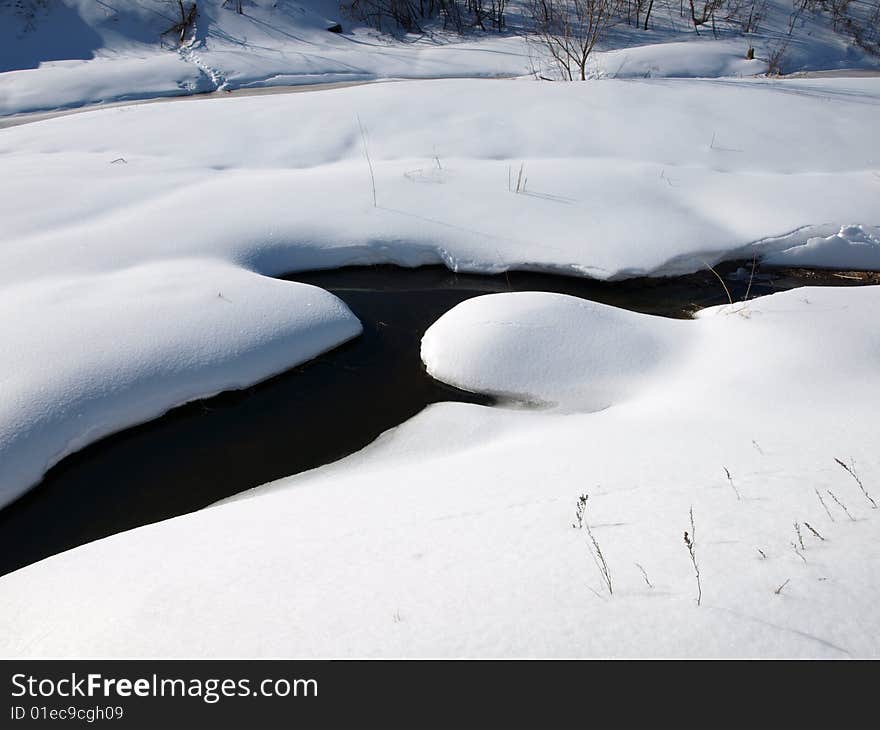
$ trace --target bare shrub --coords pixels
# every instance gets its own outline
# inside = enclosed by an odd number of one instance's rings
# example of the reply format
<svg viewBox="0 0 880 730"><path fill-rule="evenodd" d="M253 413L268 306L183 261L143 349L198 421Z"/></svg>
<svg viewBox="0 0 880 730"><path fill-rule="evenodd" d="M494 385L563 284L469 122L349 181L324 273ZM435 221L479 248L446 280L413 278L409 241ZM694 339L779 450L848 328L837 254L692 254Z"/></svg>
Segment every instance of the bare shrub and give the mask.
<svg viewBox="0 0 880 730"><path fill-rule="evenodd" d="M616 0L530 0L527 9L528 18L534 25L535 32L541 45L547 50L561 76L568 80L586 80L588 59L596 45L616 18Z"/></svg>
<svg viewBox="0 0 880 730"><path fill-rule="evenodd" d="M768 58L768 75L779 76L783 75L783 60L788 47L788 38L774 45L770 50Z"/></svg>

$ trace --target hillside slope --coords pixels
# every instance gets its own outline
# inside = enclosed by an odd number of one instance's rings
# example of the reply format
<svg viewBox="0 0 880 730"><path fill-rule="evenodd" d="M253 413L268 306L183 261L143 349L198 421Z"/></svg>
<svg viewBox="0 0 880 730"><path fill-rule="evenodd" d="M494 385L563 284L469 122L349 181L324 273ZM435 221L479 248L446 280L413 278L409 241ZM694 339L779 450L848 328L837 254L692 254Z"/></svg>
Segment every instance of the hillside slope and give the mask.
<svg viewBox="0 0 880 730"><path fill-rule="evenodd" d="M74 107L92 103L167 96L239 88L399 78L474 77L554 75L543 48L519 33L525 26L521 5L512 2L507 33L475 32L460 36L436 28L417 36L388 36L348 18L335 0L246 0L241 16L221 0L198 0L198 13L182 44L174 33L166 33L180 20L176 2L157 0L0 0L0 115ZM787 73L808 70L878 68L878 59L855 43L851 34L835 31L827 10L793 12L788 0L769 0L760 21L746 33L740 16L718 23L714 32L697 33L676 6L657 6L647 30L621 21L613 27L589 62L591 77L702 77L747 76L767 72L769 60L783 48L777 66ZM755 48L755 59L746 60L748 48ZM327 32L341 22L343 33Z"/></svg>

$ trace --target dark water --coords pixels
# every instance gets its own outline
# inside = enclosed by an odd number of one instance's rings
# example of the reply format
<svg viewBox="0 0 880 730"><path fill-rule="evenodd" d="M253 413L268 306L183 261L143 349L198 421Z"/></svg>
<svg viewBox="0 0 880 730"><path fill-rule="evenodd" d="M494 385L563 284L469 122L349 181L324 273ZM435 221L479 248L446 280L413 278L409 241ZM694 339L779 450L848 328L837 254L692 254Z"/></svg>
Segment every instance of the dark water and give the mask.
<svg viewBox="0 0 880 730"><path fill-rule="evenodd" d="M475 295L508 290L539 290L560 292L653 314L684 318L698 308L727 301L722 288L711 273L668 279L634 280L613 284L571 278L524 273L495 276L456 275L437 267L410 270L387 267L365 267L297 275L288 278L321 286L342 298L365 325L363 336L327 354L254 387L182 406L158 419L107 438L63 460L47 474L41 484L0 512L0 575L72 547L131 528L189 512L249 488L334 461L365 446L384 431L413 416L430 403L448 400L490 404L492 400L442 385L427 377L419 357L420 339L426 328L452 306ZM729 283L735 298L744 295L745 281ZM752 295L767 291L768 284L753 285Z"/></svg>

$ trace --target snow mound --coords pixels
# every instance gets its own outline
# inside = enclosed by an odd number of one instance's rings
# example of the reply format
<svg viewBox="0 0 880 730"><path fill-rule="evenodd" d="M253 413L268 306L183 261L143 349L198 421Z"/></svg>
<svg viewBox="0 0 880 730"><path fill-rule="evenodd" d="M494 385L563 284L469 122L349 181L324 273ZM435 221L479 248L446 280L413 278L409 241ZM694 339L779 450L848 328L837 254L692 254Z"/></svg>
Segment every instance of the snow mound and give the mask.
<svg viewBox="0 0 880 730"><path fill-rule="evenodd" d="M0 350L0 369L4 396L0 401L0 508L41 478L47 469L68 454L114 431L152 418L183 402L252 384L317 355L360 333L360 324L340 300L319 288L267 278L225 263L202 260L168 260L97 274L48 277L0 289L0 307L4 313L6 346Z"/></svg>
<svg viewBox="0 0 880 730"><path fill-rule="evenodd" d="M752 76L767 72L767 62L756 58L748 60L743 50L744 41L740 39L719 41L688 38L684 41L673 41L598 52L594 60L597 76L616 78L639 78L674 77L681 78L739 76Z"/></svg>
<svg viewBox="0 0 880 730"><path fill-rule="evenodd" d="M828 268L873 271L880 271L880 228L857 225L841 226L839 233L826 237L811 237L805 243L766 255L763 260L766 264L782 266Z"/></svg>
<svg viewBox="0 0 880 730"><path fill-rule="evenodd" d="M623 399L673 359L684 343L680 339L685 333L681 322L655 318L560 294L525 292L480 296L457 305L426 331L420 353L429 373L437 379L466 390L576 410L597 411Z"/></svg>

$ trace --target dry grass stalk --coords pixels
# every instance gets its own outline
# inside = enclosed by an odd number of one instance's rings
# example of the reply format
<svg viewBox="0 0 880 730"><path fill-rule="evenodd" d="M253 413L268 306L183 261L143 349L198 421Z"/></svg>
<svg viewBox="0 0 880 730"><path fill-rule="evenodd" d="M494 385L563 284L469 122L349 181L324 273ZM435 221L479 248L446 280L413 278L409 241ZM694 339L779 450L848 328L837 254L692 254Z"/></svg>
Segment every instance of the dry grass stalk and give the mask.
<svg viewBox="0 0 880 730"><path fill-rule="evenodd" d="M878 507L877 503L867 491L862 482L855 469L855 465L852 459L849 466L838 458L835 458L835 462L841 466L855 480L866 499L871 503L873 509L877 509Z"/></svg>
<svg viewBox="0 0 880 730"><path fill-rule="evenodd" d="M585 530L590 540L592 547L589 551L592 558L598 569L608 591L609 595L613 595L613 586L611 574L600 546L585 518L585 512L589 494L582 494L578 499L576 510L576 522L571 526L577 529L581 529Z"/></svg>
<svg viewBox="0 0 880 730"><path fill-rule="evenodd" d="M837 497L831 490L826 490L838 506L844 511L847 516L851 521L855 521L855 518L851 515L846 507Z"/></svg>
<svg viewBox="0 0 880 730"><path fill-rule="evenodd" d="M696 601L698 606L700 606L702 593L701 584L701 577L695 551L696 540L695 533L695 523L694 519L693 508L691 507L689 512L690 522L690 534L685 530L683 539L686 546L694 569L697 588L697 597Z"/></svg>

